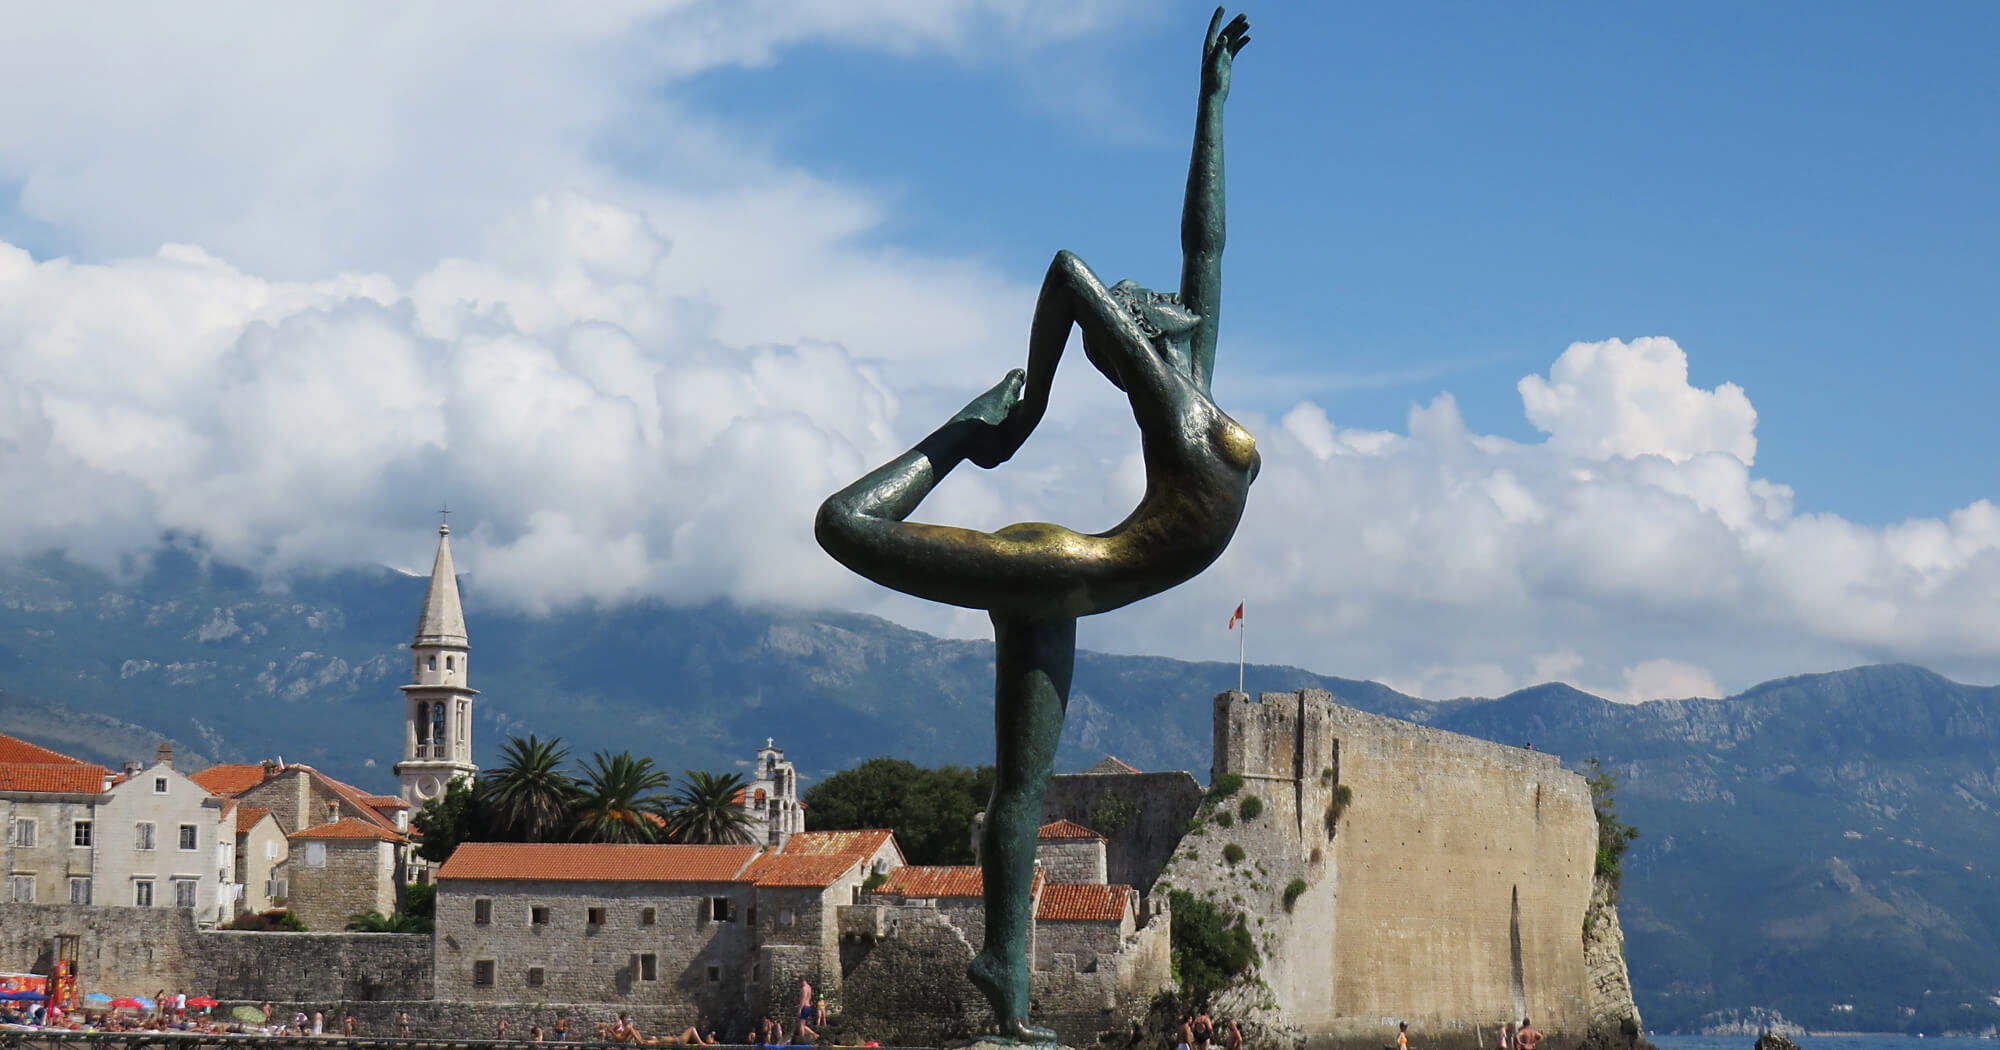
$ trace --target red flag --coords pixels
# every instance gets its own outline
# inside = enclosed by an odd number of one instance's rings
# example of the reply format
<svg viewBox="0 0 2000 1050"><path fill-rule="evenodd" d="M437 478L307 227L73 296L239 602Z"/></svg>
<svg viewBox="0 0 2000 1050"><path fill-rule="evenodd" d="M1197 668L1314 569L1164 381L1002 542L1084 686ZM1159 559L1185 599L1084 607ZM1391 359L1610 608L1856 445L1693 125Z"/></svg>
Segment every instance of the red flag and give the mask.
<svg viewBox="0 0 2000 1050"><path fill-rule="evenodd" d="M1233 630L1244 618L1244 605L1240 602L1229 620L1228 629Z"/></svg>

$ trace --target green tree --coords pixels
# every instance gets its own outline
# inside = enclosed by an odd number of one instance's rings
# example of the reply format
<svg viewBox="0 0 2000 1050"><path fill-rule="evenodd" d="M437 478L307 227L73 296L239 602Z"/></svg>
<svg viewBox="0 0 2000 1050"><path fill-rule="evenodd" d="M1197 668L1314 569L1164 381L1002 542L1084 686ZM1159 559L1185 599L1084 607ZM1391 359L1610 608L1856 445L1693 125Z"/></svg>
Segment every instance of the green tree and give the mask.
<svg viewBox="0 0 2000 1050"><path fill-rule="evenodd" d="M525 738L513 735L501 746L502 763L484 774L481 798L490 833L500 841L551 842L564 838L580 793L577 781L561 769L570 756L557 737L543 743L532 733Z"/></svg>
<svg viewBox="0 0 2000 1050"><path fill-rule="evenodd" d="M1639 836L1638 829L1619 820L1614 794L1617 785L1614 773L1603 768L1595 757L1585 761L1583 772L1590 790L1599 831L1595 863L1595 874L1611 883L1613 902L1622 881L1621 861L1631 842Z"/></svg>
<svg viewBox="0 0 2000 1050"><path fill-rule="evenodd" d="M378 933L431 933L431 923L400 912L387 917L378 911L372 910L351 915L345 929L351 932Z"/></svg>
<svg viewBox="0 0 2000 1050"><path fill-rule="evenodd" d="M914 864L968 864L972 862L971 827L973 816L983 811L993 789L993 766L923 768L903 760L880 756L827 778L805 792L809 830L892 828L907 860Z"/></svg>
<svg viewBox="0 0 2000 1050"><path fill-rule="evenodd" d="M751 843L750 819L735 799L745 786L740 774L719 775L705 771L689 770L684 773L680 787L673 795L667 810L668 832L675 842L717 844Z"/></svg>
<svg viewBox="0 0 2000 1050"><path fill-rule="evenodd" d="M665 837L667 800L665 793L672 781L666 772L656 768L652 759L625 753L596 752L584 770L580 781L581 797L575 808L572 835L576 841L607 843L642 843L662 841Z"/></svg>
<svg viewBox="0 0 2000 1050"><path fill-rule="evenodd" d="M418 856L434 864L444 864L462 841L488 841L481 800L481 785L477 779L456 778L450 781L443 794L425 803L412 819L412 825L422 835L417 850Z"/></svg>
<svg viewBox="0 0 2000 1050"><path fill-rule="evenodd" d="M1185 1010L1208 1005L1216 994L1260 962L1253 938L1241 914L1232 915L1210 901L1183 890L1172 890L1169 895L1172 912L1170 935L1173 968Z"/></svg>

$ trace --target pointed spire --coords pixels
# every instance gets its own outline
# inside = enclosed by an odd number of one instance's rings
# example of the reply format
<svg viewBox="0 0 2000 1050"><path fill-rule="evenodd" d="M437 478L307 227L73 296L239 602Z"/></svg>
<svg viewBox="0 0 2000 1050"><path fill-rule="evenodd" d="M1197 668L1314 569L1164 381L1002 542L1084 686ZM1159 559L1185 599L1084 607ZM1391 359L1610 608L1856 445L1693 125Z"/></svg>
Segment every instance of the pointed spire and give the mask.
<svg viewBox="0 0 2000 1050"><path fill-rule="evenodd" d="M413 647L436 646L469 648L464 617L449 544L449 526L441 524L439 528L440 541Z"/></svg>

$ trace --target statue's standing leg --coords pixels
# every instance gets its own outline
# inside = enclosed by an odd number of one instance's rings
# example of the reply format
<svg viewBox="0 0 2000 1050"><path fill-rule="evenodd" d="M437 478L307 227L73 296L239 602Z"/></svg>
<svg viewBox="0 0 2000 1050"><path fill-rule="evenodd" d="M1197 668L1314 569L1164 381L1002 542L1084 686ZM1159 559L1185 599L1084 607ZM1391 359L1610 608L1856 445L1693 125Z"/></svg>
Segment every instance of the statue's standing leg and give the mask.
<svg viewBox="0 0 2000 1050"><path fill-rule="evenodd" d="M1076 620L1071 617L1043 620L1018 619L993 615L996 647L996 778L983 832L982 849L985 901L985 942L969 971L970 980L988 996L1003 1035L1030 1041L1055 1041L1052 1030L1027 1026L1030 996L1027 934L1033 917L1032 883L1043 805L1061 734L1074 665Z"/></svg>

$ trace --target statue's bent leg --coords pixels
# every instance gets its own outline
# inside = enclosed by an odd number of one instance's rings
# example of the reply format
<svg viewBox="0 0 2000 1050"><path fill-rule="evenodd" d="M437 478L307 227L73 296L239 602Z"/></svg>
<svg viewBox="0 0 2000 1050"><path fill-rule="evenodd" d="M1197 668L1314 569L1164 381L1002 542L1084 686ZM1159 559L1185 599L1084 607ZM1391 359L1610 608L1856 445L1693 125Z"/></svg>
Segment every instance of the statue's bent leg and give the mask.
<svg viewBox="0 0 2000 1050"><path fill-rule="evenodd" d="M1038 828L1063 724L1074 665L1076 619L1025 620L995 615L996 667L996 777L982 838L985 903L985 943L970 969L969 978L989 998L1004 1036L1031 1042L1054 1042L1053 1031L1027 1025L1030 996L1027 942L1034 904L1031 896Z"/></svg>

